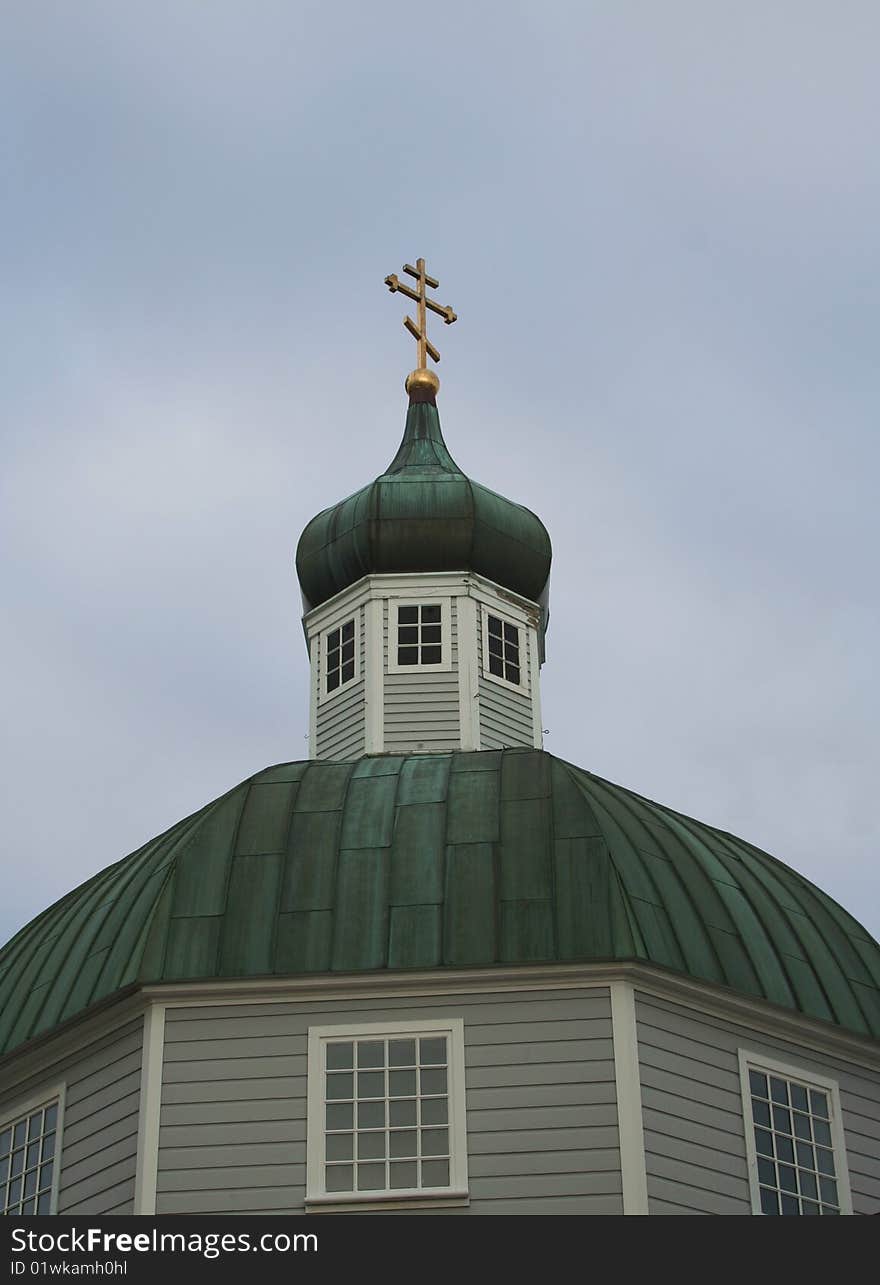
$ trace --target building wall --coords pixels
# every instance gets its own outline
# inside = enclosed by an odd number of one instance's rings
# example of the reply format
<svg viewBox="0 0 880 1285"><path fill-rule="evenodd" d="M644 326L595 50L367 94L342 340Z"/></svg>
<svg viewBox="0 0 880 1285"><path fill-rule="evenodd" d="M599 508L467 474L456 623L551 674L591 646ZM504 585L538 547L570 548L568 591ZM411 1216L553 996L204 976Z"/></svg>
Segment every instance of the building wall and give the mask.
<svg viewBox="0 0 880 1285"><path fill-rule="evenodd" d="M388 667L389 649L390 608L388 599L383 600L383 655L384 659L383 702L384 746L387 752L410 751L416 749L439 751L459 749L461 737L458 668L458 627L456 601L453 597L450 601L451 669L435 671L416 669L408 673L390 672ZM425 591L426 600L431 598L430 591Z"/></svg>
<svg viewBox="0 0 880 1285"><path fill-rule="evenodd" d="M348 1001L200 1006L167 1009L160 1127L157 1213L292 1213L303 1210L306 1179L306 1054L308 1026L454 1015L464 1019L470 1206L436 1212L484 1214L610 1214L622 1212L620 1169L609 994L607 988Z"/></svg>
<svg viewBox="0 0 880 1285"><path fill-rule="evenodd" d="M66 1087L62 1130L58 1214L132 1214L137 1148L139 1094L141 1073L143 1018L139 1017L126 1023L120 1030L67 1057L46 1073L0 1087L0 1117L16 1110L17 1104L32 1097L48 1096L62 1082Z"/></svg>
<svg viewBox="0 0 880 1285"><path fill-rule="evenodd" d="M531 650L535 644L534 631L530 627L520 630L523 643L521 672L525 689L521 692L500 684L485 676L484 639L482 616L487 608L480 603L477 635L479 680L478 684L480 743L481 749L500 749L510 746L533 746L535 742L531 687Z"/></svg>
<svg viewBox="0 0 880 1285"><path fill-rule="evenodd" d="M698 1014L682 1005L637 992L636 1009L649 1206L651 1214L751 1214L738 1054L740 1047L839 1082L854 1214L880 1212L880 1072L867 1070L840 1057L820 1054L790 1040L758 1034L734 1022Z"/></svg>
<svg viewBox="0 0 880 1285"><path fill-rule="evenodd" d="M523 599L517 599L481 577L463 573L400 574L368 577L305 617L310 653L310 755L320 759L353 760L364 753L428 751L442 752L463 748L499 749L508 746L537 746L541 745L537 607ZM390 661L394 653L390 632L394 604L420 601L442 601L450 624L444 669L417 668L397 672ZM496 682L483 674L483 626L487 608L520 627L522 690ZM328 699L321 699L324 659L321 642L325 633L355 615L359 622L359 676Z"/></svg>
<svg viewBox="0 0 880 1285"><path fill-rule="evenodd" d="M317 702L317 757L324 759L350 759L359 757L365 751L365 664L366 650L364 605L340 613L340 622L356 615L358 627L359 677L330 699ZM311 644L318 649L318 663L311 668L311 681L316 684L316 694L318 697L324 680L323 669L323 658L320 653L320 633Z"/></svg>

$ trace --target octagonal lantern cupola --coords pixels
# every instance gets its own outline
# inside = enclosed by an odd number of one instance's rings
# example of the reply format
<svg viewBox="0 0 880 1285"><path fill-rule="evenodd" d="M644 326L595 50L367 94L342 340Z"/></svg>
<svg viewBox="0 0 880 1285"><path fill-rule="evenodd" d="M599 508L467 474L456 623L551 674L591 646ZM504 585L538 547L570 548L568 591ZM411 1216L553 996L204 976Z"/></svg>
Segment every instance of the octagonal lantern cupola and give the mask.
<svg viewBox="0 0 880 1285"><path fill-rule="evenodd" d="M436 402L439 378L421 364L406 380L409 403L402 442L387 469L367 486L313 517L300 536L296 557L311 664L310 748L312 757L348 759L367 753L542 746L539 679L547 624L551 544L546 528L534 513L465 476L444 443ZM419 259L419 295L398 283L396 288L418 299L432 283Z"/></svg>

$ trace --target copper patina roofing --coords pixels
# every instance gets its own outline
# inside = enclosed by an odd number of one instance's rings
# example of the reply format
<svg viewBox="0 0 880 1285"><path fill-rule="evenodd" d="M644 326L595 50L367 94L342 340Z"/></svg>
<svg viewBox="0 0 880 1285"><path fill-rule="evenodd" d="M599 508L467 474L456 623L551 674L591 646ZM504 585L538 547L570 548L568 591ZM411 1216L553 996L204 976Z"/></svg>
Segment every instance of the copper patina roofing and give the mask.
<svg viewBox="0 0 880 1285"><path fill-rule="evenodd" d="M299 762L267 768L87 882L37 917L0 951L0 1052L8 1051L135 984L196 980L307 976L313 974L607 960L644 960L869 1036L880 1037L880 947L852 917L804 877L752 845L539 751L507 750L469 753L366 756L355 762Z"/></svg>
<svg viewBox="0 0 880 1285"><path fill-rule="evenodd" d="M380 477L353 495L318 514L307 524L298 544L296 564L306 610L318 606L368 574L402 572L473 571L533 601L544 603L551 562L551 539L539 518L528 509L504 498L466 476L451 457L443 439L436 404L431 399L410 401L404 436L394 460Z"/></svg>

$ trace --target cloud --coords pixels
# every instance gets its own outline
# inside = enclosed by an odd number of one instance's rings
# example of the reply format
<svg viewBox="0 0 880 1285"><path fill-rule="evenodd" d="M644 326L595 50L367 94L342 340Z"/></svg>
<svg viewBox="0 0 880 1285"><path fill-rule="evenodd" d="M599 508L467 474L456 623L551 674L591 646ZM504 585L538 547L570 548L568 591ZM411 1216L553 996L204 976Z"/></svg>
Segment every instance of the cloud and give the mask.
<svg viewBox="0 0 880 1285"><path fill-rule="evenodd" d="M2 937L79 881L266 764L305 755L306 672L292 551L308 517L378 474L393 455L403 424L402 379L412 360L400 310L381 279L423 253L461 320L440 334L441 415L452 454L471 475L540 512L554 537L553 615L543 693L549 750L755 842L802 870L879 932L876 808L878 464L876 357L880 159L873 138L880 100L874 57L880 25L874 4L710 7L696 3L505 5L449 4L427 16L402 5L154 4L148 9L85 1L46 17L29 4L12 7L0 101L7 192L0 218L8 258L0 307L0 338L6 358L0 484L3 697L8 895L0 911Z"/></svg>

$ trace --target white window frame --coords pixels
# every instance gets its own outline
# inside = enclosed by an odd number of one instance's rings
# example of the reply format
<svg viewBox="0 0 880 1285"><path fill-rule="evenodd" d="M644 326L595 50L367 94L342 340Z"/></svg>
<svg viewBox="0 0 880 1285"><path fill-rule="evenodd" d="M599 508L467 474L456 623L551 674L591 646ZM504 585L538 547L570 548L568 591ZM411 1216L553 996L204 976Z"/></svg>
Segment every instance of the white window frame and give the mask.
<svg viewBox="0 0 880 1285"><path fill-rule="evenodd" d="M482 606L481 628L482 632L482 675L486 680L524 696L528 696L530 688L530 669L528 653L528 640L525 627L519 620L499 609L484 602ZM519 684L512 683L504 677L492 673L489 667L489 646L488 619L490 614L517 629L521 680Z"/></svg>
<svg viewBox="0 0 880 1285"><path fill-rule="evenodd" d="M342 693L349 691L361 678L360 636L361 624L359 607L357 607L323 629L320 634L320 655L318 682L318 704L324 704L335 699ZM354 674L352 678L342 683L330 693L326 689L328 671L328 644L329 634L349 623L354 622Z"/></svg>
<svg viewBox="0 0 880 1285"><path fill-rule="evenodd" d="M56 1135L55 1151L53 1158L53 1176L50 1197L50 1207L48 1216L57 1214L57 1210L60 1179L66 1090L66 1084L62 1082L48 1087L43 1091L17 1103L0 1113L0 1131L28 1116L38 1109L48 1107L57 1101L58 1111L55 1131ZM39 1215L8 1215L0 1214L0 1216L29 1217Z"/></svg>
<svg viewBox="0 0 880 1285"><path fill-rule="evenodd" d="M308 1032L307 1125L307 1207L329 1211L371 1205L385 1207L433 1207L444 1204L466 1204L468 1197L466 1117L465 1112L464 1029L462 1017L433 1017L424 1021L399 1021L310 1027ZM324 1182L325 1146L324 1050L329 1041L396 1038L401 1037L448 1038L448 1075L447 1092L450 1139L449 1187L425 1189L386 1189L362 1192L326 1192Z"/></svg>
<svg viewBox="0 0 880 1285"><path fill-rule="evenodd" d="M796 1066L778 1061L754 1050L739 1048L738 1053L751 1203L753 1215L765 1216L761 1208L757 1153L755 1144L751 1089L749 1081L749 1069L765 1073L821 1090L828 1095L831 1113L830 1128L841 1216L852 1214L852 1202L838 1082L803 1066Z"/></svg>
<svg viewBox="0 0 880 1285"><path fill-rule="evenodd" d="M389 599L387 672L398 674L420 674L428 672L447 672L453 669L452 658L451 599L427 592L423 595L414 595ZM397 660L399 611L401 607L413 606L439 606L441 614L440 622L441 632L441 663L435 664L400 665Z"/></svg>

